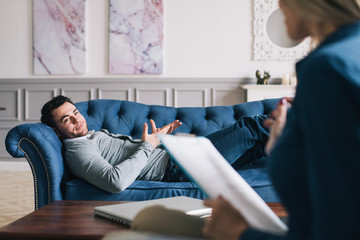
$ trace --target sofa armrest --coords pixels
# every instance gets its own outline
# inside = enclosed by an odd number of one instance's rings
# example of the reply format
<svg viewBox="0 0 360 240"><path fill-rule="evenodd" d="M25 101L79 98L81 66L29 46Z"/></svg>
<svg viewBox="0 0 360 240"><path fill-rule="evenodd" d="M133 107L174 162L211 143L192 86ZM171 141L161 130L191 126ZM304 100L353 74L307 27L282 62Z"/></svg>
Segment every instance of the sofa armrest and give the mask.
<svg viewBox="0 0 360 240"><path fill-rule="evenodd" d="M52 128L42 123L29 123L25 124L22 124L11 129L8 133L5 140L6 148L10 155L16 158L20 158L25 157L29 164L33 175L34 185L35 209L47 204L55 200L62 200L65 184L68 174L66 174L64 167L64 163L62 155L62 144Z"/></svg>

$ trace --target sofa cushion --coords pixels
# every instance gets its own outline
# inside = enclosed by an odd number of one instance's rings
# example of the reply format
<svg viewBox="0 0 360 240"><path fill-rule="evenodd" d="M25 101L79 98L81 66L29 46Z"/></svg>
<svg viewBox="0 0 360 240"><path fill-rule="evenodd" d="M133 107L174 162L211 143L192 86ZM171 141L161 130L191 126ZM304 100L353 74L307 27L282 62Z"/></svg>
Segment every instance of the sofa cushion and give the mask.
<svg viewBox="0 0 360 240"><path fill-rule="evenodd" d="M194 183L188 182L172 182L174 183L166 182L145 181L137 180L133 182L130 186L123 191L118 193L110 193L106 191L100 189L82 180L78 179L73 179L67 183L65 197L66 200L90 200L103 201L103 200L110 201L137 201L154 199L170 197L181 196L185 196L202 199L206 196Z"/></svg>
<svg viewBox="0 0 360 240"><path fill-rule="evenodd" d="M195 183L189 182L165 182L145 181L137 180L126 189L119 193L113 194L100 189L80 179L74 179L67 182L65 197L65 200L83 200L106 201L138 201L170 197L181 196L186 196L201 199L205 199L206 195L199 189ZM248 168L237 171L261 197L265 202L279 202L279 198L274 192L273 188L266 169L260 167Z"/></svg>

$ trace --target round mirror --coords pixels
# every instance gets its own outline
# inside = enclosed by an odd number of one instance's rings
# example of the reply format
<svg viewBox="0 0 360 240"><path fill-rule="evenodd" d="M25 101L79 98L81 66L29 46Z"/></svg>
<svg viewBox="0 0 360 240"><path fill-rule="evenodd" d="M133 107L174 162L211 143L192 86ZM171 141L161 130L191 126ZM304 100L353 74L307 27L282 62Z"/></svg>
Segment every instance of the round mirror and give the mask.
<svg viewBox="0 0 360 240"><path fill-rule="evenodd" d="M282 61L291 61L297 59L299 59L308 54L310 50L310 38L306 38L301 41L293 41L288 37L285 22L285 18L281 10L279 9L278 0L254 0L253 13L253 34L254 38L253 47L253 59L256 60L275 61L273 60Z"/></svg>
<svg viewBox="0 0 360 240"><path fill-rule="evenodd" d="M268 18L266 24L266 32L271 42L277 46L284 48L291 48L297 46L302 41L295 41L289 38L287 34L287 31L285 22L285 18L281 10L277 9L271 13Z"/></svg>

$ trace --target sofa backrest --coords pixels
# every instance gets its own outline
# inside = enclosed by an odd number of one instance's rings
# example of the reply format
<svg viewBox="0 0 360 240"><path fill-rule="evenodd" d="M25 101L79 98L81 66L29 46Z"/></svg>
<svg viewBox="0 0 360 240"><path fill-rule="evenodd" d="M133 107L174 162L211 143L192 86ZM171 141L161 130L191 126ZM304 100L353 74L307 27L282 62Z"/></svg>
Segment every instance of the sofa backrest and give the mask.
<svg viewBox="0 0 360 240"><path fill-rule="evenodd" d="M183 123L174 133L180 132L194 134L200 136L204 136L232 124L244 115L252 115L269 114L276 106L278 99L271 99L260 101L251 102L228 106L198 107L181 107L177 108L155 105L149 105L126 101L101 99L81 102L75 104L87 121L89 130L98 130L103 128L114 134L120 133L131 136L136 139L141 138L143 127L143 123L149 123L150 118L154 120L157 126L161 127L177 119Z"/></svg>

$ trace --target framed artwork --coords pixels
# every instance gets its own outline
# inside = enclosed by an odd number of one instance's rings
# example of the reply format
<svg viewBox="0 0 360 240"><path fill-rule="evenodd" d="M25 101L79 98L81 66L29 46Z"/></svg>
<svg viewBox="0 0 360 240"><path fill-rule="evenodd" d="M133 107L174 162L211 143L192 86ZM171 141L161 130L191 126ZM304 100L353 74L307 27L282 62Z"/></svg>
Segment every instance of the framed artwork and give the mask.
<svg viewBox="0 0 360 240"><path fill-rule="evenodd" d="M72 74L80 74L85 73L86 69L85 12L86 4L86 0L33 0L33 68L34 74L41 75Z"/></svg>
<svg viewBox="0 0 360 240"><path fill-rule="evenodd" d="M163 4L162 0L110 0L109 8L109 74L159 74L163 73Z"/></svg>

